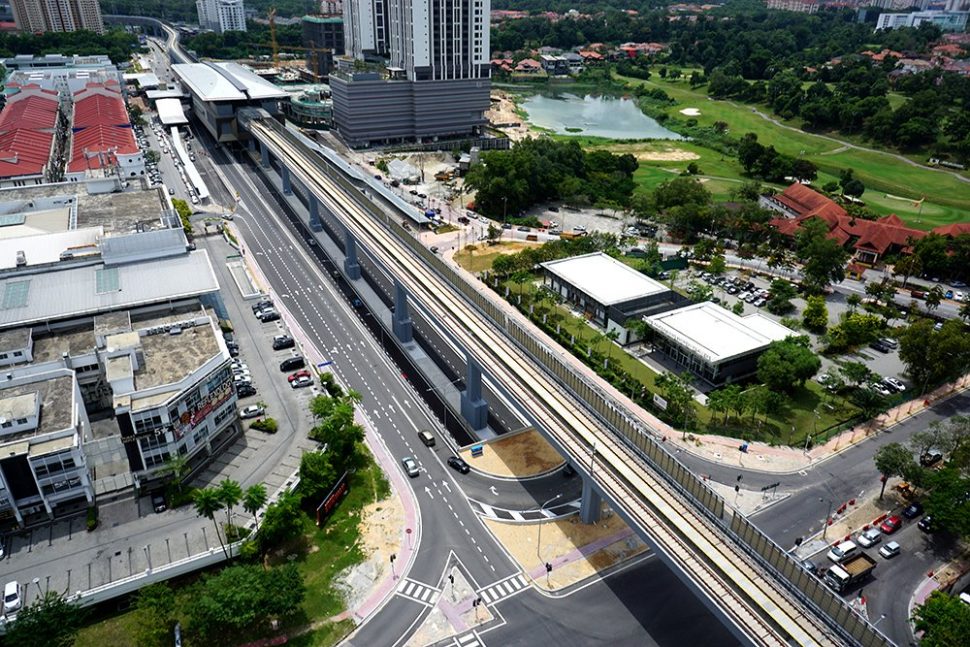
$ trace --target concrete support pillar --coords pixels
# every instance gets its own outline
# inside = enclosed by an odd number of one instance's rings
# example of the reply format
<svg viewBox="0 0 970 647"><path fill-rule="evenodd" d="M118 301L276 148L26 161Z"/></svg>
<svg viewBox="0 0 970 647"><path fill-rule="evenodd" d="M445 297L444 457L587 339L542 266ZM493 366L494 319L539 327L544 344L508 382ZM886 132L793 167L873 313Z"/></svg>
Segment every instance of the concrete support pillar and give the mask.
<svg viewBox="0 0 970 647"><path fill-rule="evenodd" d="M270 154L268 148L265 144L261 143L260 144L261 164L263 168L269 168L271 164L270 158Z"/></svg>
<svg viewBox="0 0 970 647"><path fill-rule="evenodd" d="M395 304L392 322L393 332L400 342L404 343L408 343L413 340L412 319L410 318L406 291L403 285L399 281L395 280Z"/></svg>
<svg viewBox="0 0 970 647"><path fill-rule="evenodd" d="M358 280L361 276L361 269L358 261L356 240L350 231L345 229L345 253L344 268L348 278L351 280Z"/></svg>
<svg viewBox="0 0 970 647"><path fill-rule="evenodd" d="M472 429L476 431L485 428L487 424L488 408L487 402L482 398L482 370L480 364L473 358L469 356L467 360L466 389L461 396L461 412L463 417L469 424Z"/></svg>
<svg viewBox="0 0 970 647"><path fill-rule="evenodd" d="M318 232L322 231L323 229L319 214L319 202L315 195L311 192L307 190L307 197L309 212L309 226L311 231Z"/></svg>
<svg viewBox="0 0 970 647"><path fill-rule="evenodd" d="M580 518L583 523L590 524L597 522L600 518L601 512L601 495L592 488L592 480L589 478L583 478L583 484L580 514Z"/></svg>
<svg viewBox="0 0 970 647"><path fill-rule="evenodd" d="M285 195L292 195L292 186L291 182L290 173L287 167L281 162L281 167L282 190Z"/></svg>
<svg viewBox="0 0 970 647"><path fill-rule="evenodd" d="M246 145L247 149L251 151L255 151L256 149L257 143L255 139L256 138L251 137L246 140Z"/></svg>

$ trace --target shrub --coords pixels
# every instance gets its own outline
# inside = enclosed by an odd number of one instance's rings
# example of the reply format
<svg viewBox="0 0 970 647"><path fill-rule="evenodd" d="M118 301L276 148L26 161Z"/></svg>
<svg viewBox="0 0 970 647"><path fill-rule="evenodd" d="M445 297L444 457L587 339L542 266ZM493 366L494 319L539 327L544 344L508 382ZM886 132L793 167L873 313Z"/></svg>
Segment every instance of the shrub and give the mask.
<svg viewBox="0 0 970 647"><path fill-rule="evenodd" d="M267 418L256 420L251 424L251 428L270 433L276 433L278 430L278 423L273 417L267 417Z"/></svg>
<svg viewBox="0 0 970 647"><path fill-rule="evenodd" d="M93 506L88 508L87 513L86 525L88 531L94 531L97 527L99 522L98 517L98 511L97 507Z"/></svg>

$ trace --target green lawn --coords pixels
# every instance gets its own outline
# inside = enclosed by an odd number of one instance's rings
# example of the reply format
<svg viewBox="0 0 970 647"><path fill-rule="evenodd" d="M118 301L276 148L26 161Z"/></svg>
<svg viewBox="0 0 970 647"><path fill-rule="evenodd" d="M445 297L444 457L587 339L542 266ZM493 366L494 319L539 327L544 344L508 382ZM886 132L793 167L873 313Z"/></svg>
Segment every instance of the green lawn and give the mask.
<svg viewBox="0 0 970 647"><path fill-rule="evenodd" d="M817 165L822 173L819 182L823 183L844 168L852 168L868 189L862 198L876 211L882 213L896 213L909 224L918 228L929 229L939 225L970 220L970 183L962 182L948 172L915 167L885 153L871 152L847 148L814 134L786 129L771 123L754 112L752 107L728 101L712 101L702 89L692 89L685 81L669 81L655 77L647 81L623 77L617 77L632 84L643 84L662 89L679 103L665 110L673 117L686 118L679 111L686 108L697 108L701 114L695 118L700 125L711 125L716 121L727 122L734 137L749 132L757 133L760 143L774 145L777 150L788 155L805 157ZM886 194L917 200L926 195L921 212L910 202L888 198ZM657 180L657 175L648 171L643 178L645 188ZM712 170L703 167L706 172L716 176L718 168L705 159ZM797 120L788 125L799 127ZM765 107L759 107L762 112L769 112ZM917 161L923 156L910 156Z"/></svg>
<svg viewBox="0 0 970 647"><path fill-rule="evenodd" d="M348 494L323 528L317 528L312 519L306 517L304 538L285 549L273 563L287 563L294 556L307 588L301 614L290 621L287 632L295 636L288 644L303 647L322 647L336 644L354 628L351 620L331 623L327 619L345 610L343 599L333 585L334 578L346 568L362 562L366 557L358 546L360 510L374 501L386 499L390 492L389 485L379 467L371 459L367 466L351 476L351 487ZM81 630L77 636L76 647L136 647L134 612L123 612L106 618L99 617ZM179 606L191 604L186 589L177 592ZM186 641L186 647L196 647Z"/></svg>

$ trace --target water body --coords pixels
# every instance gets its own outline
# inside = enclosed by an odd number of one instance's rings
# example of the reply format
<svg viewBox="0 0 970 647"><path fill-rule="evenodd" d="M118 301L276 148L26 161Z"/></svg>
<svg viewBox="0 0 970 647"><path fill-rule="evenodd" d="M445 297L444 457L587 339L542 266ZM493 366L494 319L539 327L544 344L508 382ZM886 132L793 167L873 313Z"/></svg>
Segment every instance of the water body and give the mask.
<svg viewBox="0 0 970 647"><path fill-rule="evenodd" d="M559 134L596 136L614 139L683 139L680 135L663 127L655 120L643 114L633 100L605 95L590 95L581 96L566 93L532 95L520 103L520 107L528 113L529 122Z"/></svg>

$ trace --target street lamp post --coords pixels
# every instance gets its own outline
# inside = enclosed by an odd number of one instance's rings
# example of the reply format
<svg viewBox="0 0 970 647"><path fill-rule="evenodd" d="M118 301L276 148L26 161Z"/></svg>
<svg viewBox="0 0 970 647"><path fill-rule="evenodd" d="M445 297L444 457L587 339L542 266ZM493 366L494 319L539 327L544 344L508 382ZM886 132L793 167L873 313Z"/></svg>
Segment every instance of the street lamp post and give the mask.
<svg viewBox="0 0 970 647"><path fill-rule="evenodd" d="M540 519L538 527L537 548L537 556L541 562L542 559L540 553L541 549L541 538L542 520ZM562 494L559 493L544 503L540 507L540 514L545 510L546 506L552 502L561 498Z"/></svg>
<svg viewBox="0 0 970 647"><path fill-rule="evenodd" d="M831 499L820 498L819 501L822 502L827 501L829 505L827 514L823 522L823 529L822 538L825 539L826 538L827 530L831 516L832 506L833 508L833 503Z"/></svg>

